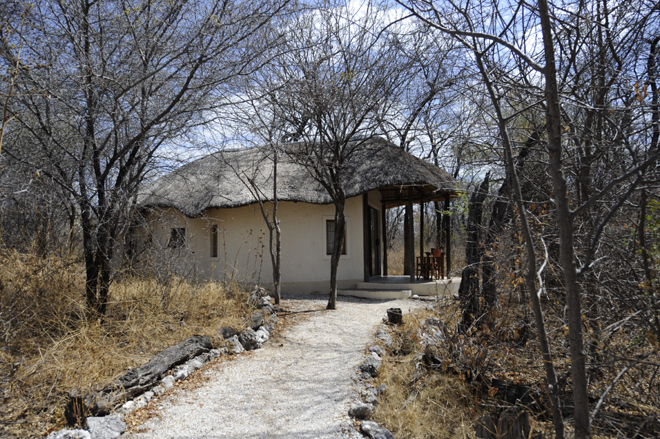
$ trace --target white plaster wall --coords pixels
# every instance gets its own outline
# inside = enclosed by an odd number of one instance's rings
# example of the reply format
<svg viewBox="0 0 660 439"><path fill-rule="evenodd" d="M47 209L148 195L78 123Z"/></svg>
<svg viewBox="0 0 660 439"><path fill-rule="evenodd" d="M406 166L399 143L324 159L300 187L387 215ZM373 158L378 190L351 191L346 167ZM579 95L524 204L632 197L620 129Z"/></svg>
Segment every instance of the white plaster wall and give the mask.
<svg viewBox="0 0 660 439"><path fill-rule="evenodd" d="M198 274L203 277L221 280L234 278L242 282L268 284L272 281L272 267L268 250L268 231L258 204L236 208L207 210L202 218L186 218L174 208L162 211L161 220L154 225L154 237L159 240L162 246L166 246L172 227L186 227L187 248L196 264ZM334 218L334 205L318 205L299 202L279 202L278 214L282 233L282 284L284 293L327 293L329 289L330 267L330 257L325 250L325 220ZM363 278L363 234L362 195L347 200L345 210L347 221L347 254L341 257L338 272L339 288L354 288ZM211 257L210 229L212 224L218 224L218 258ZM380 191L370 191L368 203L380 211ZM266 207L269 212L273 207L267 203Z"/></svg>

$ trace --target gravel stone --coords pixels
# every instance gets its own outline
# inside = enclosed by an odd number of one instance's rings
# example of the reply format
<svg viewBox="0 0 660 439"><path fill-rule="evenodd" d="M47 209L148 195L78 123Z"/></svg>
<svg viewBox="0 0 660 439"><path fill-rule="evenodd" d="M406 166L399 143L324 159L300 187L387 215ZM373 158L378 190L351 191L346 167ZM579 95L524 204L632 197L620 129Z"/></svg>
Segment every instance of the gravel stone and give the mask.
<svg viewBox="0 0 660 439"><path fill-rule="evenodd" d="M187 365L193 369L191 370L197 370L203 366L204 362L198 357L196 357L188 362Z"/></svg>
<svg viewBox="0 0 660 439"><path fill-rule="evenodd" d="M337 302L337 310L325 311L328 298L317 296L295 296L295 300L285 297L282 307L288 310L317 312L294 312L289 318L290 325L278 332L278 342L264 344L262 349L238 357L233 360L213 363L204 370L205 384L185 391L171 392L160 397L158 416L147 420L136 433L125 437L132 439L188 438L201 439L236 438L363 439L363 435L352 428L353 420L347 415L350 405L356 401L355 370L364 358L363 353L386 309L393 306L400 307L406 311L424 306L418 301L403 300L386 302L340 296Z"/></svg>
<svg viewBox="0 0 660 439"><path fill-rule="evenodd" d="M269 337L270 337L269 332L267 329L262 326L256 332L256 338L258 342L262 344L268 341Z"/></svg>
<svg viewBox="0 0 660 439"><path fill-rule="evenodd" d="M372 353L376 353L379 357L383 358L386 354L385 350L380 346L376 345L373 345L368 348L368 351Z"/></svg>
<svg viewBox="0 0 660 439"><path fill-rule="evenodd" d="M50 433L46 439L92 439L92 438L89 432L85 430L75 429L73 430L69 429L66 429Z"/></svg>
<svg viewBox="0 0 660 439"><path fill-rule="evenodd" d="M132 401L128 401L122 405L122 407L118 410L123 414L128 414L132 412L136 409L136 405L134 401L130 400Z"/></svg>
<svg viewBox="0 0 660 439"><path fill-rule="evenodd" d="M161 381L162 386L166 389L170 389L173 388L175 382L175 378L171 375L167 375L169 376L164 377Z"/></svg>
<svg viewBox="0 0 660 439"><path fill-rule="evenodd" d="M367 393L364 398L364 402L367 404L377 405L378 403L378 397L373 393Z"/></svg>
<svg viewBox="0 0 660 439"><path fill-rule="evenodd" d="M372 404L364 403L358 403L350 407L348 413L349 415L359 420L367 419L374 414L375 408Z"/></svg>
<svg viewBox="0 0 660 439"><path fill-rule="evenodd" d="M383 341L386 347L391 348L392 346L392 340L391 336L385 329L381 327L376 333L376 337Z"/></svg>
<svg viewBox="0 0 660 439"><path fill-rule="evenodd" d="M166 390L162 385L158 385L151 389L151 391L155 394L153 395L159 395L165 392Z"/></svg>
<svg viewBox="0 0 660 439"><path fill-rule="evenodd" d="M174 376L175 381L183 380L187 379L191 372L192 372L192 368L186 365L184 365L176 368L173 373L173 378Z"/></svg>
<svg viewBox="0 0 660 439"><path fill-rule="evenodd" d="M238 338L239 337L235 335L225 340L228 344L229 349L232 354L236 355L241 353L245 350L242 345Z"/></svg>
<svg viewBox="0 0 660 439"><path fill-rule="evenodd" d="M255 330L251 328L248 328L240 334L238 338L241 344L245 350L249 351L258 349L262 347L262 343L259 340L259 338Z"/></svg>
<svg viewBox="0 0 660 439"><path fill-rule="evenodd" d="M362 433L364 433L368 438L373 439L395 439L392 433L388 430L380 426L376 422L370 421L363 421L360 428Z"/></svg>
<svg viewBox="0 0 660 439"><path fill-rule="evenodd" d="M90 417L86 419L88 429L92 438L93 439L114 439L120 436L126 429L126 424L114 416L107 416L105 417Z"/></svg>
<svg viewBox="0 0 660 439"><path fill-rule="evenodd" d="M228 326L220 329L219 331L223 338L224 339L228 339L238 334L238 332L233 328Z"/></svg>
<svg viewBox="0 0 660 439"><path fill-rule="evenodd" d="M360 371L364 373L368 373L372 377L376 377L381 366L382 362L381 358L377 354L373 353L359 366Z"/></svg>

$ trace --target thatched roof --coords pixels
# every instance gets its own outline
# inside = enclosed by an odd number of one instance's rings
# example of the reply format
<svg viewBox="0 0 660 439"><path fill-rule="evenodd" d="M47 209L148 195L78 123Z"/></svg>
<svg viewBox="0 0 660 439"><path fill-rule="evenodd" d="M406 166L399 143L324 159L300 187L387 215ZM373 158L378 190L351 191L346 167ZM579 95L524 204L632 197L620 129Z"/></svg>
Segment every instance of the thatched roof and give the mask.
<svg viewBox="0 0 660 439"><path fill-rule="evenodd" d="M247 185L251 179L267 198L272 195L272 176L273 164L265 148L246 148L215 153L189 163L160 178L139 193L138 204L143 207L174 207L189 217L197 217L208 208L223 208L244 206L258 202ZM343 186L347 199L374 189L381 189L384 201L391 205L402 205L407 199L407 189L412 188L415 200L441 200L456 194L460 185L445 171L404 151L381 138L376 137L362 142L345 168ZM281 154L278 166L278 199L282 201L295 201L329 205L332 201L323 186L314 179L306 168L287 154ZM296 148L295 143L286 148Z"/></svg>

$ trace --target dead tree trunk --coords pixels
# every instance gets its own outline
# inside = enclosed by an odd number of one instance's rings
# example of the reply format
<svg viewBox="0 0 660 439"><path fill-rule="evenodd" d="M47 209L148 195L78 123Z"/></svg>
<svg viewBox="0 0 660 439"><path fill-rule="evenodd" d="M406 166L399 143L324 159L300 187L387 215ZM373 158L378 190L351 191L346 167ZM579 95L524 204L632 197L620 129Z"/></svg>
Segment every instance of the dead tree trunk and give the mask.
<svg viewBox="0 0 660 439"><path fill-rule="evenodd" d="M462 313L462 317L460 325L461 330L465 332L474 323L474 319L478 316L479 306L478 298L479 288L479 264L482 252L483 252L480 240L480 230L482 219L483 203L488 193L489 173L487 173L482 183L473 193L470 200L469 205L466 246L466 266L462 273L462 278L459 290L459 296Z"/></svg>
<svg viewBox="0 0 660 439"><path fill-rule="evenodd" d="M166 349L159 353L148 363L136 369L129 370L126 374L115 379L113 383L96 392L92 392L84 396L72 395L69 399L65 412L66 419L73 419L83 417L105 415L124 402L133 398L145 392L157 384L166 372L176 366L203 353L208 352L212 347L210 340L207 336L193 336L176 345Z"/></svg>

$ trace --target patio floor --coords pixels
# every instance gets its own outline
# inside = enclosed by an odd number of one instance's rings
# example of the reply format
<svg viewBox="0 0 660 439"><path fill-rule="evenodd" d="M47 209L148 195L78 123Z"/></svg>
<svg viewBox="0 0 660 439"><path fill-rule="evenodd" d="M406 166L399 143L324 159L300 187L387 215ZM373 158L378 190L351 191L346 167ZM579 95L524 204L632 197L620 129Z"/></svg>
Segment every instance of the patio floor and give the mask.
<svg viewBox="0 0 660 439"><path fill-rule="evenodd" d="M356 287L361 290L411 290L413 294L428 296L429 295L446 295L457 294L461 279L457 277L449 279L434 280L427 280L422 278L411 283L409 276L395 275L390 276L372 276L368 282L359 282Z"/></svg>

